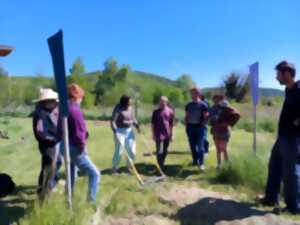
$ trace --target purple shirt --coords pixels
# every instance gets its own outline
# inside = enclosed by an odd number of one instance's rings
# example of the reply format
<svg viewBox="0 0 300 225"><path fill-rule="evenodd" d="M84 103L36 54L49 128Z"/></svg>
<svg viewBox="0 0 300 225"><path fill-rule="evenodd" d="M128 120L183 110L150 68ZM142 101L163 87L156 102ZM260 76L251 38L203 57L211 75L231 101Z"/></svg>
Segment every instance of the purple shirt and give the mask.
<svg viewBox="0 0 300 225"><path fill-rule="evenodd" d="M88 136L87 127L84 118L83 114L80 109L80 105L74 102L69 101L69 106L68 126L69 130L69 138L70 144L78 148L82 151L86 150L85 149Z"/></svg>
<svg viewBox="0 0 300 225"><path fill-rule="evenodd" d="M152 115L152 125L154 133L155 139L160 141L165 140L171 138L172 134L173 125L174 119L174 110L169 107L164 108L166 109L162 109L160 108L154 111Z"/></svg>

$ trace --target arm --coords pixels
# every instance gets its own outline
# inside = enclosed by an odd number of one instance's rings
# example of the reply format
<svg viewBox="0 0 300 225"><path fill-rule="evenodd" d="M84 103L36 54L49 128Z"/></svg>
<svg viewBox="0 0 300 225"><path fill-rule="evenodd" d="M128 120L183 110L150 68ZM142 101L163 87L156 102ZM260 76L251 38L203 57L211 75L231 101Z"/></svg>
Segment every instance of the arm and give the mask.
<svg viewBox="0 0 300 225"><path fill-rule="evenodd" d="M35 129L36 131L37 139L42 142L48 145L54 145L58 142L58 138L57 137L52 135L48 133L47 132L44 126L43 119L38 119L36 125Z"/></svg>
<svg viewBox="0 0 300 225"><path fill-rule="evenodd" d="M152 138L155 142L155 124L154 126L155 122L155 110L152 114L151 123L152 137Z"/></svg>
<svg viewBox="0 0 300 225"><path fill-rule="evenodd" d="M171 140L173 140L174 134L175 133L174 128L174 122L175 114L173 110L171 117L170 118L169 124L170 122L170 130Z"/></svg>
<svg viewBox="0 0 300 225"><path fill-rule="evenodd" d="M114 133L116 132L117 128L117 124L116 124L119 114L117 109L117 105L113 111L112 116L112 117L110 121L111 128Z"/></svg>
<svg viewBox="0 0 300 225"><path fill-rule="evenodd" d="M87 135L87 130L83 115L81 113L75 114L77 115L71 114L69 116L69 123L71 126L70 132L72 132L72 136L76 145L82 150L84 150L86 145Z"/></svg>
<svg viewBox="0 0 300 225"><path fill-rule="evenodd" d="M205 103L205 105L203 105L202 118L201 124L199 125L203 126L207 123L209 119L209 114L208 107Z"/></svg>
<svg viewBox="0 0 300 225"><path fill-rule="evenodd" d="M239 112L238 112L234 109L230 107L226 107L225 109L224 107L223 115L221 119L220 120L221 123L227 124L232 127L237 123L240 118L240 116Z"/></svg>
<svg viewBox="0 0 300 225"><path fill-rule="evenodd" d="M135 113L133 108L131 108L132 112L132 125L136 128L139 133L141 132L139 124L135 116Z"/></svg>

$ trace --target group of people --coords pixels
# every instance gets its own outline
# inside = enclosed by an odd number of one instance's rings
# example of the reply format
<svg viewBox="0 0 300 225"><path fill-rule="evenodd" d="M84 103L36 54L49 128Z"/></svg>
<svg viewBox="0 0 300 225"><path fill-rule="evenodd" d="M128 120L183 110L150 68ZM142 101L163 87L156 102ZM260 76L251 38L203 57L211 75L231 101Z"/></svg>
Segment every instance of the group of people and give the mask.
<svg viewBox="0 0 300 225"><path fill-rule="evenodd" d="M271 154L269 166L269 172L265 195L258 198L263 205L278 205L281 181L284 183L284 193L287 210L293 213L300 213L300 107L299 103L300 97L300 82L295 80L296 68L291 64L285 61L276 66L277 79L281 84L286 86L286 95L279 123L278 137ZM230 106L223 93L219 93L213 96L213 104L211 108L198 87L194 87L190 91L192 101L186 105L184 123L192 157L192 164L198 167L201 171L205 171L205 155L208 151L208 125L212 126L210 130L216 147L217 155L217 169L221 167L222 158L229 160L227 147L230 137L230 131L240 118L240 114ZM43 177L47 168L51 171L51 177L48 187L50 191L57 183L57 172L61 164L60 153L64 150L61 138L61 128L58 109L58 98L57 93L50 89L42 89L33 118L33 127L35 136L38 141L42 159L41 173L39 179L39 186L42 187L44 178ZM68 85L69 107L70 114L68 118L71 164L71 181L72 191L74 191L75 172L77 167L89 176L89 187L88 200L95 202L100 180L100 172L88 156L87 147L88 131L80 105L84 96L84 90L76 84ZM140 133L140 127L135 115L130 96L123 95L113 111L110 125L114 135L115 149L112 159L112 173L119 173L118 166L124 149L128 157L128 169L131 173L130 163L134 161L136 154L136 145L134 127ZM161 96L157 109L153 111L151 120L152 136L156 146L157 161L162 170L165 171L165 162L168 152L168 148L174 137L174 127L175 113L167 97Z"/></svg>
<svg viewBox="0 0 300 225"><path fill-rule="evenodd" d="M201 171L205 171L204 162L204 156L208 151L209 144L207 139L208 123L211 123L211 132L213 136L217 151L217 168L221 167L221 154L224 153L224 159L228 160L227 146L230 136L230 127L234 126L241 116L236 110L230 107L223 94L217 94L213 97L214 105L210 108L207 101L205 101L199 88L195 87L190 90L192 101L186 105L185 110L186 111L185 120L186 131L192 155L192 164L198 166ZM114 134L115 148L112 165L112 169L113 173L118 173L118 165L124 148L128 157L128 171L131 171L130 161L134 161L136 153L135 135L133 129L135 127L139 133L140 131L139 125L135 116L134 110L131 104L131 100L129 96L123 95L120 100L119 104L116 105L113 111L111 122L111 127ZM163 172L165 168L165 162L168 152L168 148L174 137L173 132L175 116L174 110L170 105L168 98L165 96L161 96L157 109L153 110L151 121L152 137L156 147L156 153L157 161Z"/></svg>
<svg viewBox="0 0 300 225"><path fill-rule="evenodd" d="M41 170L38 183L38 195L42 198L54 188L58 180L58 171L61 164L61 155L63 155L64 149L64 145L62 142L62 127L58 109L58 94L51 89L41 89L40 93L40 97L36 102L36 108L33 114L33 131L38 142L42 160L41 161ZM69 137L70 159L71 164L70 168L71 180L71 189L73 194L77 168L89 176L88 201L95 203L101 177L100 172L88 156L87 145L87 141L89 134L87 130L87 126L82 112L80 106L84 96L84 90L79 86L75 84L68 85L68 106L69 110L68 123Z"/></svg>
<svg viewBox="0 0 300 225"><path fill-rule="evenodd" d="M228 160L227 145L230 135L230 131L229 127L234 125L239 120L239 114L227 104L224 95L220 94L213 96L214 102L213 107L209 108L208 103L204 101L200 89L195 87L191 89L191 94L192 100L186 107L186 113L185 120L187 137L189 141L192 154L193 164L198 166L203 172L204 168L204 153L208 152L207 129L207 124L210 120L212 127L212 132L217 149L218 154L218 168L221 163L221 153L223 152L226 160ZM41 164L41 170L38 183L39 187L38 192L45 195L43 185L46 185L49 191L54 188L58 180L58 171L62 163L62 157L64 150L64 145L62 142L62 130L58 107L58 94L51 89L41 89L40 97L36 102L36 107L33 117L33 128L35 136L39 144L39 149L42 157ZM80 107L84 94L84 90L76 84L72 84L68 86L69 107L68 125L70 148L71 170L71 188L73 192L77 168L89 175L89 190L88 197L90 201L95 202L100 180L100 172L88 156L87 151L87 140L89 135L84 117ZM115 149L112 162L112 172L117 173L123 150L125 150L128 157L128 169L131 173L130 161L134 161L136 154L136 145L134 127L140 133L140 127L135 115L130 96L123 95L113 111L111 121L111 128L114 134ZM174 110L171 106L167 97L161 96L158 108L154 110L151 121L152 127L152 134L156 147L157 162L163 171L165 168L165 162L168 152L168 148L173 138L173 131L175 115ZM49 180L45 178L46 174L51 176ZM50 183L44 184L45 179Z"/></svg>

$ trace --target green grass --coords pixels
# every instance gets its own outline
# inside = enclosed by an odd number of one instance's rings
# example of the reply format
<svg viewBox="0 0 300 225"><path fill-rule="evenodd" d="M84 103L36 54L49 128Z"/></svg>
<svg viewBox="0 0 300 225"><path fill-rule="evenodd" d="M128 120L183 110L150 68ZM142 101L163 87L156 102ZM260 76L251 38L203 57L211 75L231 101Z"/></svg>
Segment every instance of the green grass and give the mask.
<svg viewBox="0 0 300 225"><path fill-rule="evenodd" d="M85 177L79 177L76 187L73 214L71 214L66 206L63 187L59 186L58 191L54 193L46 204L40 208L36 200L35 190L40 164L40 156L32 132L31 119L0 118L0 130L7 130L10 137L10 140L0 140L0 171L11 175L19 187L17 192L13 195L0 200L0 219L18 222L23 225L85 225L93 213L93 208L86 204L87 181ZM219 174L215 169L216 163L215 149L210 139L211 146L210 152L206 159L207 171L201 174L196 168L189 165L191 159L183 125L177 125L175 132L175 140L170 147L170 153L167 159L167 173L169 177L167 181L158 185L167 189L175 185L197 186L230 194L235 198L243 201L252 202L255 195L263 190L266 177L268 156L276 135L269 132L258 132L258 146L257 157L252 153L252 134L243 130L234 129L229 148L231 163L225 166ZM99 200L103 215L121 216L134 214L143 215L159 214L171 216L177 210L161 202L155 193L157 186L151 186L141 189L134 176L123 174L114 177L106 170L111 167L111 160L114 147L112 133L107 122L89 121L90 139L88 143L89 154L97 166L102 170L101 191ZM143 153L154 150L154 145L150 138L150 126L143 126L144 136L149 140L147 146L143 143L141 135L137 135L137 159L136 164L139 171L145 177L155 175L155 169L151 158L143 156ZM125 166L125 160L123 160L121 166ZM299 219L297 216L291 219Z"/></svg>

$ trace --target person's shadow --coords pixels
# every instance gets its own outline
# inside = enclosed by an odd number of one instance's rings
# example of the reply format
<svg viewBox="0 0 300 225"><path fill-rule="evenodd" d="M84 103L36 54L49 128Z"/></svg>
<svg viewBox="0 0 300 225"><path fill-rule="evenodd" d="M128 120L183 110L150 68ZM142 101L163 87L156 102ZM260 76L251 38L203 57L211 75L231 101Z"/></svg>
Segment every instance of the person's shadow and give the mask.
<svg viewBox="0 0 300 225"><path fill-rule="evenodd" d="M35 194L36 187L34 186L17 186L15 191L13 194L1 199L0 200L0 225L8 225L16 223L18 223L21 218L25 216L26 211L31 208L32 208L34 201L31 196Z"/></svg>
<svg viewBox="0 0 300 225"><path fill-rule="evenodd" d="M212 225L218 222L223 221L241 220L242 219L253 216L262 216L268 213L263 211L252 208L251 204L244 203L240 203L232 200L227 200L207 197L202 199L195 203L186 206L180 209L174 217L179 220L181 225Z"/></svg>

